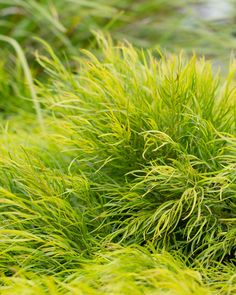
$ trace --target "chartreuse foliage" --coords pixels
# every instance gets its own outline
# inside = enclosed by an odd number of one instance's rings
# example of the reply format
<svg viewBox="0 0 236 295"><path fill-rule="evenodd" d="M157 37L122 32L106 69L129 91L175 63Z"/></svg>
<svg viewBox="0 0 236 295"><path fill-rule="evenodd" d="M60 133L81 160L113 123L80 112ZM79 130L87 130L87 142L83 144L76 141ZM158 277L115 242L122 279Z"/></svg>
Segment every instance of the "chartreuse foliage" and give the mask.
<svg viewBox="0 0 236 295"><path fill-rule="evenodd" d="M26 109L2 121L0 159L0 226L1 242L0 277L2 294L193 294L235 294L235 250L236 219L235 182L236 136L234 61L227 77L223 79L219 74L214 74L209 63L194 56L188 61L182 53L178 56L165 56L160 53L137 50L128 44L113 44L111 40L98 36L99 47L102 53L97 57L88 51L83 51L83 57L73 59L73 71L66 67L46 42L47 55L37 55L38 64L45 70L45 81L37 81L37 92L46 131L41 130L34 111ZM27 83L24 90L27 94Z"/></svg>
<svg viewBox="0 0 236 295"><path fill-rule="evenodd" d="M51 79L46 87L41 89L41 95L45 106L54 114L55 122L68 150L73 150L74 157L69 166L69 171L74 174L82 170L91 183L91 189L97 196L100 215L96 217L102 219L101 226L94 232L109 231L104 240L120 241L142 244L148 242L165 249L182 249L185 254L202 259L207 263L209 259L221 260L234 254L235 220L234 216L235 204L235 109L235 88L232 79L234 71L230 70L229 76L223 84L218 75L213 75L209 63L203 60L198 61L195 56L187 63L182 56L175 56L154 58L150 53L135 50L130 46L122 46L112 47L106 40L103 45L103 57L99 60L88 52L83 52L88 56L79 62L77 74L68 73L54 56L52 61L42 57L39 62L51 71Z"/></svg>
<svg viewBox="0 0 236 295"><path fill-rule="evenodd" d="M228 276L220 273L220 282L217 282L217 286L210 283L204 286L203 281L208 275L207 271L201 275L197 270L188 269L180 259L164 252L160 254L153 254L141 248L131 248L129 247L121 248L110 244L110 248L100 252L91 260L84 264L76 271L62 282L54 277L38 277L28 273L27 276L11 277L11 278L6 277L1 280L6 285L2 290L2 294L6 295L18 292L21 294L50 294L54 295L63 294L143 294L162 294L182 295L221 294L234 294L235 286L233 288L230 277L233 273L233 269L227 269ZM215 271L215 277L219 276L219 272ZM213 277L209 277L209 281L214 280ZM222 270L226 271L226 267Z"/></svg>

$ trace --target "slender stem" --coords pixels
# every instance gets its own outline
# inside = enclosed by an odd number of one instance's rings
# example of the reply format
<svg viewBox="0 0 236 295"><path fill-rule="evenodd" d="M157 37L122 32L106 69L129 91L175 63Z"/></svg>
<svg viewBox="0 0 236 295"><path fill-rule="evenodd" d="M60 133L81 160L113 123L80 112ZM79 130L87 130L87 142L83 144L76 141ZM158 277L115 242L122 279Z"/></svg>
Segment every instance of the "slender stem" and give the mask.
<svg viewBox="0 0 236 295"><path fill-rule="evenodd" d="M2 41L6 42L11 45L15 50L21 63L25 76L28 82L30 92L32 100L36 113L38 121L40 126L43 131L45 130L44 126L44 122L41 109L40 104L37 98L37 94L34 85L30 69L26 58L22 49L17 41L9 37L0 34L0 41Z"/></svg>

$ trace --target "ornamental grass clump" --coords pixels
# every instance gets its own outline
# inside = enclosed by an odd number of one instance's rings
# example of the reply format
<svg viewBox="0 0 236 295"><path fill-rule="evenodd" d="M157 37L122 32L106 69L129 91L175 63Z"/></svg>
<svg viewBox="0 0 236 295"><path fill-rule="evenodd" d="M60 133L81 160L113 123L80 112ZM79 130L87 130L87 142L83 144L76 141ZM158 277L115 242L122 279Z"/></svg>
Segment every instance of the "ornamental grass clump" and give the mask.
<svg viewBox="0 0 236 295"><path fill-rule="evenodd" d="M234 60L226 78L212 71L210 63L194 56L189 60L183 55L165 55L158 51L135 50L129 43L114 44L109 37L98 36L98 56L84 49L78 58L73 57L73 70L61 60L47 43L41 42L46 48L45 56L37 52L36 59L42 69L41 78L33 82L44 123L44 129L40 128L27 85L22 85L26 98L24 108L13 114L8 107L1 119L0 145L0 294L147 294L196 295L207 294L232 295L236 292L235 273L235 205L235 172L236 136ZM0 80L0 86L9 88L4 75Z"/></svg>
<svg viewBox="0 0 236 295"><path fill-rule="evenodd" d="M59 61L50 48L52 58L38 57L39 62L49 72L50 78L45 87L39 86L42 101L49 114L53 115L57 132L55 140L62 139L72 159L67 170L73 174L82 171L91 184L91 191L96 194L97 205L93 212L87 212L95 221L100 220L100 226L94 229L93 234L103 236L104 241L113 241L128 244L137 243L143 245L150 242L156 247L168 250L179 250L192 259L197 258L210 265L214 261L229 261L235 258L235 153L236 149L235 132L235 103L234 70L232 66L224 82L218 73L213 73L209 62L194 56L187 62L183 55L175 56L164 56L159 52L153 53L136 50L129 44L113 46L110 40L99 39L103 53L99 58L84 50L85 57L78 60L78 71L71 74Z"/></svg>

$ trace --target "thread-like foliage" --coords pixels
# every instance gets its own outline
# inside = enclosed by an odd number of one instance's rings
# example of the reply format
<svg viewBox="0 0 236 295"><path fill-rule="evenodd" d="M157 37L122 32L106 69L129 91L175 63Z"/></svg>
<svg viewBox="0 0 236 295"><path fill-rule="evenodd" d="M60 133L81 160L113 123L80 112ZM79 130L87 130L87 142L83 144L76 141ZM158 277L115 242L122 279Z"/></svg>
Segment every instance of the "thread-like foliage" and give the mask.
<svg viewBox="0 0 236 295"><path fill-rule="evenodd" d="M152 242L156 246L168 249L181 249L187 255L201 259L208 263L210 259L222 260L234 257L235 205L234 191L235 169L235 90L232 78L234 71L230 70L228 77L224 83L217 74L213 74L209 63L203 60L197 60L195 56L187 63L182 56L160 56L155 59L151 53L134 50L130 45L114 47L102 39L103 55L100 60L88 52L84 52L86 57L80 61L78 75L69 73L64 77L65 68L55 60L51 61L42 57L40 63L51 68L52 77L47 88L49 93L43 88L41 95L47 108L51 109L56 119L55 124L59 125L66 121L68 134L64 133L64 139L68 149L73 149L74 158L70 164L70 172L75 173L79 170L83 170L91 183L91 189L96 193L101 214L94 218L103 220L98 230L110 232L104 239L132 243L141 243Z"/></svg>
<svg viewBox="0 0 236 295"><path fill-rule="evenodd" d="M212 71L210 63L194 56L189 60L182 54L177 56L134 49L130 44L114 43L108 38L97 35L100 53L97 57L87 50L82 51L83 56L73 60L73 71L64 64L49 45L42 41L47 51L46 56L37 54L37 61L45 72L44 81L37 81L37 94L42 110L46 129L43 133L35 121L35 115L25 110L9 119L5 118L1 127L0 170L0 230L1 242L0 277L2 294L99 294L235 294L235 284L235 179L236 139L234 61L226 79Z"/></svg>

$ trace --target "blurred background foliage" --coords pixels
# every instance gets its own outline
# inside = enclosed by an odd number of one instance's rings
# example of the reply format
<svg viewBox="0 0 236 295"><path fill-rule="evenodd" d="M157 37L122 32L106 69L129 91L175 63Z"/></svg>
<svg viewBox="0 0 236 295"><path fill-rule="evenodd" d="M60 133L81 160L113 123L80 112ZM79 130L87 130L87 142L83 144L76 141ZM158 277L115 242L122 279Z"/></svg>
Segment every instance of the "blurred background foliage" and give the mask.
<svg viewBox="0 0 236 295"><path fill-rule="evenodd" d="M195 53L200 56L204 55L207 59L211 59L214 69L221 67L222 72L226 74L231 55L236 47L236 0L227 0L223 1L217 0L130 0L41 0L0 0L0 36L9 37L19 43L28 61L33 78L42 81L46 79L42 69L36 61L35 56L36 52L45 54L45 46L34 37L42 39L52 47L57 56L73 70L74 65L73 56L80 56L80 49L85 48L100 54L97 44L95 32L109 33L114 40L126 40L137 47L150 49L155 53L160 47L162 52L173 53L178 53L182 50L189 55ZM0 116L7 116L18 113L22 110L30 113L33 107L21 62L14 49L6 42L0 41L0 54L1 58L0 65Z"/></svg>
<svg viewBox="0 0 236 295"><path fill-rule="evenodd" d="M215 0L202 1L198 0L109 0L21 0L0 0L0 35L8 36L19 42L29 62L33 77L42 80L44 76L41 69L35 61L35 52L44 47L33 37L39 37L52 46L58 56L64 61L69 55L70 67L73 67L71 56L79 56L81 47L96 50L97 43L94 32L110 33L114 40L127 40L137 47L153 49L158 48L171 53L176 53L183 49L190 56L194 51L199 55L203 55L213 60L213 67L221 66L223 70L227 68L230 56L236 47L236 0L219 1ZM0 94L2 98L0 102L0 109L6 113L18 111L22 108L31 110L33 106L29 102L27 89L19 60L14 50L8 44L1 42L0 53L1 57L0 68Z"/></svg>
<svg viewBox="0 0 236 295"><path fill-rule="evenodd" d="M235 0L222 1L212 0L205 1L193 0L152 0L148 1L142 0L95 0L89 1L83 0L0 0L0 33L17 39L29 54L34 54L35 42L32 37L37 36L42 38L51 44L57 51L77 54L78 48L90 47L94 45L94 37L92 32L98 30L105 32L109 31L115 39L126 39L136 46L149 48L159 46L173 52L183 48L188 52L195 51L200 54L204 54L210 57L219 56L225 58L236 45L235 37L236 33L235 12L236 4Z"/></svg>

